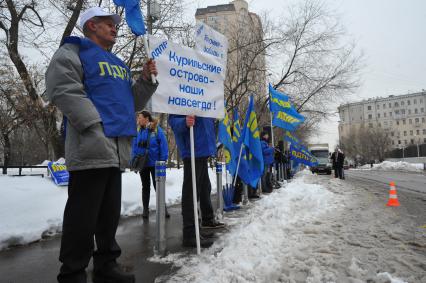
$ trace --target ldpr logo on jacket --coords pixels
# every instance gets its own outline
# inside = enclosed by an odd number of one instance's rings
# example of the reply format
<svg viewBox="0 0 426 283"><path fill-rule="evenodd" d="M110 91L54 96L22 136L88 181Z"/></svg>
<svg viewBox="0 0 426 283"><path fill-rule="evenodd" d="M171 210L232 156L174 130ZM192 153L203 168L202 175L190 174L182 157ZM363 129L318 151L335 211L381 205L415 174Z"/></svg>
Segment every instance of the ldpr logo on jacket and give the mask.
<svg viewBox="0 0 426 283"><path fill-rule="evenodd" d="M131 86L132 83L129 68L115 55L103 49L89 39L77 37L66 37L63 43L79 44L79 56L82 64L84 75L83 81L85 89L87 95L93 103L100 115L103 124L104 132L107 137L113 137L134 136L137 134L132 91Z"/></svg>

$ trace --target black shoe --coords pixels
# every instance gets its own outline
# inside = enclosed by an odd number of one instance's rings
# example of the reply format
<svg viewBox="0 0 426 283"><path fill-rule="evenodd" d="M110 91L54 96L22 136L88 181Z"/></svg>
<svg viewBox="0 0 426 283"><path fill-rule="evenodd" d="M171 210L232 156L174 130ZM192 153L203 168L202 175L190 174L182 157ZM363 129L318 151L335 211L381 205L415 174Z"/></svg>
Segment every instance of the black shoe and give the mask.
<svg viewBox="0 0 426 283"><path fill-rule="evenodd" d="M105 267L100 270L94 271L93 276L93 282L96 283L135 283L135 276L132 274L125 272L122 270L120 268L117 264L114 264L109 267Z"/></svg>
<svg viewBox="0 0 426 283"><path fill-rule="evenodd" d="M247 197L250 199L258 199L261 197L257 195L253 195L251 196Z"/></svg>
<svg viewBox="0 0 426 283"><path fill-rule="evenodd" d="M208 239L213 239L217 237L216 233L210 230L200 230L200 233L201 237Z"/></svg>
<svg viewBox="0 0 426 283"><path fill-rule="evenodd" d="M202 228L205 229L220 229L225 227L225 224L221 222L214 220L210 220L212 221L203 222L202 224Z"/></svg>
<svg viewBox="0 0 426 283"><path fill-rule="evenodd" d="M142 216L144 219L148 219L149 217L149 209L146 209L144 208Z"/></svg>
<svg viewBox="0 0 426 283"><path fill-rule="evenodd" d="M182 246L185 247L189 247L196 248L197 246L195 237L190 237L192 238L183 238L182 242ZM208 248L214 243L211 239L207 239L201 236L200 237L200 246L204 248Z"/></svg>

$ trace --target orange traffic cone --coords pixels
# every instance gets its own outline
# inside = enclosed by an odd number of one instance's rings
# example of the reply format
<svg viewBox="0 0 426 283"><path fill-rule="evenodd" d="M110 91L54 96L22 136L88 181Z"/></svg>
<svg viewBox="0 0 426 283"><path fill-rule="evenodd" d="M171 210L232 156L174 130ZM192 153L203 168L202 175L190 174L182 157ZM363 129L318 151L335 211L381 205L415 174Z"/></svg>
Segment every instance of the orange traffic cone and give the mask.
<svg viewBox="0 0 426 283"><path fill-rule="evenodd" d="M397 197L397 191L396 193L395 183L393 181L391 182L390 183L389 199L387 205L388 206L400 206L400 204Z"/></svg>

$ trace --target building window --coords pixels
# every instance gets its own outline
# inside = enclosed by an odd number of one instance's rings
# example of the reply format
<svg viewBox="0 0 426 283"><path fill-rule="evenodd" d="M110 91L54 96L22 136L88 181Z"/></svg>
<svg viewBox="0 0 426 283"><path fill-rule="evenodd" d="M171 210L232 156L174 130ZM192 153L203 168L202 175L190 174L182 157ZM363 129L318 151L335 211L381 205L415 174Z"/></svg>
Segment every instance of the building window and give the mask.
<svg viewBox="0 0 426 283"><path fill-rule="evenodd" d="M415 118L415 123L419 123L419 118Z"/></svg>
<svg viewBox="0 0 426 283"><path fill-rule="evenodd" d="M391 103L388 104L389 108L393 107L392 106Z"/></svg>
<svg viewBox="0 0 426 283"><path fill-rule="evenodd" d="M421 113L424 113L424 108L420 108Z"/></svg>
<svg viewBox="0 0 426 283"><path fill-rule="evenodd" d="M414 144L414 139L410 139L411 144Z"/></svg>
<svg viewBox="0 0 426 283"><path fill-rule="evenodd" d="M423 129L423 134L426 135L426 129Z"/></svg>
<svg viewBox="0 0 426 283"><path fill-rule="evenodd" d="M411 114L411 109L408 109L408 114Z"/></svg>
<svg viewBox="0 0 426 283"><path fill-rule="evenodd" d="M380 118L380 113L378 113L377 116L377 118Z"/></svg>
<svg viewBox="0 0 426 283"><path fill-rule="evenodd" d="M409 99L408 101L407 99L407 105L410 105L411 104Z"/></svg>
<svg viewBox="0 0 426 283"><path fill-rule="evenodd" d="M380 105L378 103L376 106L376 109L380 109Z"/></svg>
<svg viewBox="0 0 426 283"><path fill-rule="evenodd" d="M414 104L417 104L417 100L415 98L414 100Z"/></svg>
<svg viewBox="0 0 426 283"><path fill-rule="evenodd" d="M410 134L412 137L413 133L413 130L410 130Z"/></svg>
<svg viewBox="0 0 426 283"><path fill-rule="evenodd" d="M399 125L399 121L396 121L396 124Z"/></svg>
<svg viewBox="0 0 426 283"><path fill-rule="evenodd" d="M404 131L404 136L407 136L407 131Z"/></svg>
<svg viewBox="0 0 426 283"><path fill-rule="evenodd" d="M392 112L389 112L389 117L392 117Z"/></svg>
<svg viewBox="0 0 426 283"><path fill-rule="evenodd" d="M405 114L405 109L401 109L401 114Z"/></svg>
<svg viewBox="0 0 426 283"><path fill-rule="evenodd" d="M394 105L394 107L399 107L399 106L398 102L395 102Z"/></svg>
<svg viewBox="0 0 426 283"><path fill-rule="evenodd" d="M422 123L425 123L425 119L426 118L422 117Z"/></svg>
<svg viewBox="0 0 426 283"><path fill-rule="evenodd" d="M405 105L404 104L404 101L401 101L401 106Z"/></svg>
<svg viewBox="0 0 426 283"><path fill-rule="evenodd" d="M418 114L418 110L419 109L415 108L415 114Z"/></svg>
<svg viewBox="0 0 426 283"><path fill-rule="evenodd" d="M385 121L384 124L386 126L389 124L387 123L389 122Z"/></svg>
<svg viewBox="0 0 426 283"><path fill-rule="evenodd" d="M412 119L409 119L409 124L412 124Z"/></svg>
<svg viewBox="0 0 426 283"><path fill-rule="evenodd" d="M416 130L416 134L419 135L420 135L420 130Z"/></svg>
<svg viewBox="0 0 426 283"><path fill-rule="evenodd" d="M371 110L371 106L370 105L366 107L368 108L366 109Z"/></svg>
<svg viewBox="0 0 426 283"><path fill-rule="evenodd" d="M391 132L391 136L393 137L394 136L394 132Z"/></svg>
<svg viewBox="0 0 426 283"><path fill-rule="evenodd" d="M404 144L407 145L407 140L404 140Z"/></svg>
<svg viewBox="0 0 426 283"><path fill-rule="evenodd" d="M426 143L426 138L424 138L424 143Z"/></svg>
<svg viewBox="0 0 426 283"><path fill-rule="evenodd" d="M368 119L372 119L372 114L368 114Z"/></svg>
<svg viewBox="0 0 426 283"><path fill-rule="evenodd" d="M406 126L406 120L404 119L402 121L404 126L405 124Z"/></svg>
<svg viewBox="0 0 426 283"><path fill-rule="evenodd" d="M399 110L395 110L395 114L399 114Z"/></svg>
<svg viewBox="0 0 426 283"><path fill-rule="evenodd" d="M398 144L401 144L401 140L398 140Z"/></svg>
<svg viewBox="0 0 426 283"><path fill-rule="evenodd" d="M386 104L383 104L383 109L386 109Z"/></svg>
<svg viewBox="0 0 426 283"><path fill-rule="evenodd" d="M395 144L393 140L392 141L392 145L394 145Z"/></svg>

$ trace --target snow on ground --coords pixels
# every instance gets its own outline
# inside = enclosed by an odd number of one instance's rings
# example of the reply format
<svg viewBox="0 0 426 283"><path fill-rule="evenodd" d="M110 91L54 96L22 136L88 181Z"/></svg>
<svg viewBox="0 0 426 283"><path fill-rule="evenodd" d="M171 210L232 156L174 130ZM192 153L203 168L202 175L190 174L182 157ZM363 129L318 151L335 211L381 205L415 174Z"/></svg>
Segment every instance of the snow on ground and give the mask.
<svg viewBox="0 0 426 283"><path fill-rule="evenodd" d="M200 256L184 253L170 254L162 258L154 257L149 260L156 262L170 263L179 268L176 274L157 278L157 282L205 282L209 283L242 282L375 282L379 283L426 282L425 267L426 257L410 251L402 240L407 237L414 241L405 226L411 222L404 219L400 219L384 204L385 200L374 201L374 195L362 189L353 187L344 181L326 176L317 176L305 171L298 174L292 182L244 208L227 215L224 219L230 228L228 232L221 235L211 248L203 249Z"/></svg>
<svg viewBox="0 0 426 283"><path fill-rule="evenodd" d="M53 235L59 233L62 228L62 221L63 213L67 197L67 186L60 187L55 185L50 177L30 176L10 176L17 173L17 170L9 170L9 176L0 175L0 185L2 196L0 199L0 250L4 249L10 246L25 244L39 240L44 237ZM137 215L142 213L142 205L141 182L139 174L127 171L123 174L122 181L123 179L122 206L121 213L122 217ZM183 169L168 169L166 180L166 204L171 205L180 202L181 196L181 189L183 177ZM155 210L156 202L155 191L151 188L150 203L150 208ZM32 170L24 170L23 173L31 174L42 173L46 173L46 169L34 169ZM210 178L213 188L217 187L215 173L209 169Z"/></svg>
<svg viewBox="0 0 426 283"><path fill-rule="evenodd" d="M370 164L362 165L364 166L359 167L359 169L364 170L384 170L382 171L394 170L410 172L422 172L423 170L423 166L425 166L421 163L410 163L401 161L395 162L388 161L384 161L381 163L377 164L373 164L373 168L372 169ZM357 170L355 169L350 169L353 170Z"/></svg>

